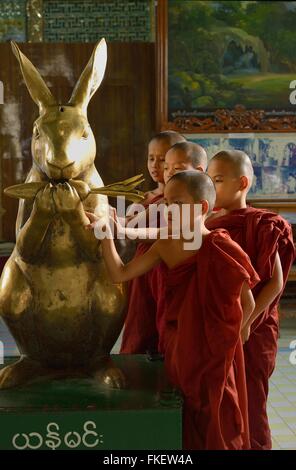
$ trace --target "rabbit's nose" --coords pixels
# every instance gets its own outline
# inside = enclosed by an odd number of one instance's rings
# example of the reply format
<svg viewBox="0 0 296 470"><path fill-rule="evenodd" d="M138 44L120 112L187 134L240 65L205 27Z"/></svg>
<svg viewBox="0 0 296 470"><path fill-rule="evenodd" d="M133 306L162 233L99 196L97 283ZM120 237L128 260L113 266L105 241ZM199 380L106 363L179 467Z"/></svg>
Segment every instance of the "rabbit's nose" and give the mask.
<svg viewBox="0 0 296 470"><path fill-rule="evenodd" d="M74 161L66 164L66 165L62 162L58 162L52 163L51 161L47 160L48 165L55 168L59 170L63 170L73 165L74 165L75 162Z"/></svg>

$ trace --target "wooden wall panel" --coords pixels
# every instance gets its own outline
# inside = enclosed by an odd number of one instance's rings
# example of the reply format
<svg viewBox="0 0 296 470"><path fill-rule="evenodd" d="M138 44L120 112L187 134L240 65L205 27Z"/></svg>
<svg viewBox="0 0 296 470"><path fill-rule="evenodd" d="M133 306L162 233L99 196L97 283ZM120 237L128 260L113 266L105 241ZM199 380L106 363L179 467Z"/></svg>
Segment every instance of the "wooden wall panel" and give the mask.
<svg viewBox="0 0 296 470"><path fill-rule="evenodd" d="M146 166L146 146L155 128L155 52L153 43L109 43L108 48L108 62L105 78L100 88L91 100L88 111L88 117L96 138L97 146L97 154L96 165L103 179L106 184L131 176L144 170L147 177ZM1 69L0 78L4 85L4 104L0 106L0 150L2 177L1 182L1 190L10 185L23 182L31 165L30 141L33 121L38 115L38 109L31 99L23 81L18 64L9 44L3 42L0 46ZM90 57L94 44L26 43L19 46L39 70L56 98L63 104L69 99L77 79ZM2 195L1 204L5 210L1 223L0 236L2 240L14 241L14 229L17 207L17 202ZM146 188L150 182L147 178Z"/></svg>

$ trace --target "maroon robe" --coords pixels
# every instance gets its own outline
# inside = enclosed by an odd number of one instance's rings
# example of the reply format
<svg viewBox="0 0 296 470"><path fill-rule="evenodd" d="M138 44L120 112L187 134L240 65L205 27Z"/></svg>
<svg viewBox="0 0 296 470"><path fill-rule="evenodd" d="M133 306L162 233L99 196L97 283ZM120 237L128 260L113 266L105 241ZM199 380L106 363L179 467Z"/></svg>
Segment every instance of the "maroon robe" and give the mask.
<svg viewBox="0 0 296 470"><path fill-rule="evenodd" d="M249 258L224 230L215 230L207 236L198 252L171 270L161 263L164 278L163 293L165 312L165 329L164 336L165 364L170 379L184 393L183 442L186 449L216 449L223 450L250 448L249 440L244 363L240 335L242 319L242 310L240 300L241 289L245 280L252 288L259 279L250 262Z"/></svg>
<svg viewBox="0 0 296 470"><path fill-rule="evenodd" d="M129 285L128 306L120 353L131 354L142 354L148 352L154 353L158 351L158 343L159 339L156 316L157 315L158 289L158 265L150 271L142 276L130 281ZM135 256L142 256L151 246L151 244L138 243ZM149 204L156 203L162 199L164 195L157 195Z"/></svg>
<svg viewBox="0 0 296 470"><path fill-rule="evenodd" d="M253 265L260 277L261 281L252 291L255 299L264 285L272 276L276 253L280 256L285 286L291 266L295 257L295 250L293 242L291 226L281 216L265 210L248 207L245 209L235 210L226 215L209 220L206 224L208 229L224 228L229 232L233 240L237 242L249 256ZM280 294L252 325L250 339L244 344L244 350L248 396L250 436L252 449L264 450L271 449L272 445L267 413L268 381L275 367L279 326L278 306Z"/></svg>

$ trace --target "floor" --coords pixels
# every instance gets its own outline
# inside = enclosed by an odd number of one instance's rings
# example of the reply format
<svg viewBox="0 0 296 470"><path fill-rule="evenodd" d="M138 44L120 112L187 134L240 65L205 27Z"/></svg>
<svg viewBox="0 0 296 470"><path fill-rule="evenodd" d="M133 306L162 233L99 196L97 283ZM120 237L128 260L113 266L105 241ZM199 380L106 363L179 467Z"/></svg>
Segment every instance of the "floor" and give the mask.
<svg viewBox="0 0 296 470"><path fill-rule="evenodd" d="M279 351L277 359L277 365L270 382L270 389L268 405L268 412L270 424L272 432L273 448L275 450L285 449L296 450L296 334L296 329L281 329L281 336L279 342ZM2 340L5 346L5 355L9 356L14 355L17 351L13 342L0 320L0 340ZM295 355L294 366L290 361L293 349L290 346L292 340L295 340L295 345L294 347ZM120 343L121 338L119 338L112 351L114 354L119 352Z"/></svg>

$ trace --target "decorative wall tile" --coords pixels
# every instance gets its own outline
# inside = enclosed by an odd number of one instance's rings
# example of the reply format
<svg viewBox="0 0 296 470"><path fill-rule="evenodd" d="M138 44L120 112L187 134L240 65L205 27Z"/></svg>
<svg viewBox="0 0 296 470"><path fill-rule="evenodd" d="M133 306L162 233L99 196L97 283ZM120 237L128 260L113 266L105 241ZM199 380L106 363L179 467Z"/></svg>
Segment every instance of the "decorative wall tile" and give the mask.
<svg viewBox="0 0 296 470"><path fill-rule="evenodd" d="M109 41L154 41L154 0L135 0L131 1L125 0L71 0L67 1L51 0L43 0L44 28L44 41L49 42L94 42L104 37Z"/></svg>

